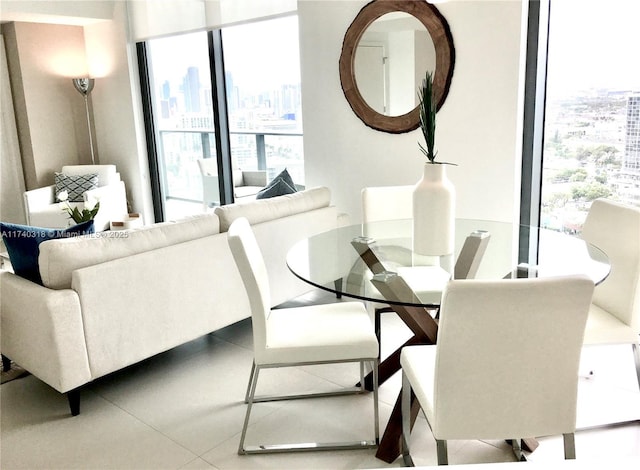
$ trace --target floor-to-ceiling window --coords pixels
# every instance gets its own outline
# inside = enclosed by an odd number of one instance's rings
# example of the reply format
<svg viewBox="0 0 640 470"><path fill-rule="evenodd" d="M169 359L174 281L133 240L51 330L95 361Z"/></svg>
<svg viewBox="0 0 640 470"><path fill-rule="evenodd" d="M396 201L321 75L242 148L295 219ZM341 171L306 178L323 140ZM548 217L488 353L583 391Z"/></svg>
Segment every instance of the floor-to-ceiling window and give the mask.
<svg viewBox="0 0 640 470"><path fill-rule="evenodd" d="M546 65L546 94L541 151L540 225L569 233L579 234L592 201L600 196L640 206L640 63L638 51L640 44L640 2L625 0L551 0L549 9L548 46Z"/></svg>
<svg viewBox="0 0 640 470"><path fill-rule="evenodd" d="M153 201L163 204L165 219L169 220L179 217L183 213L199 210L192 202L203 200L203 190L198 160L207 157L215 156L214 123L207 32L198 32L189 34L151 40L147 44L150 88L151 92L152 115L155 131L156 153L153 157L157 163L162 201Z"/></svg>
<svg viewBox="0 0 640 470"><path fill-rule="evenodd" d="M220 181L232 186L233 176L223 177L224 171L265 170L269 181L286 167L299 186L304 186L300 79L297 16L279 18L223 28L218 41L212 39L217 32L197 32L149 40L143 45L146 52L146 73L141 79L147 86L149 97L146 109L147 138L151 140L152 178L156 178L155 204L159 207L155 217L170 220L207 210L225 201L217 187ZM212 178L203 177L204 167ZM211 70L223 70L218 75Z"/></svg>
<svg viewBox="0 0 640 470"><path fill-rule="evenodd" d="M304 185L300 69L299 61L291 58L299 58L298 28L297 17L290 16L281 19L226 28L221 31L224 48L231 150L234 168L267 170L270 180L286 167L296 184Z"/></svg>

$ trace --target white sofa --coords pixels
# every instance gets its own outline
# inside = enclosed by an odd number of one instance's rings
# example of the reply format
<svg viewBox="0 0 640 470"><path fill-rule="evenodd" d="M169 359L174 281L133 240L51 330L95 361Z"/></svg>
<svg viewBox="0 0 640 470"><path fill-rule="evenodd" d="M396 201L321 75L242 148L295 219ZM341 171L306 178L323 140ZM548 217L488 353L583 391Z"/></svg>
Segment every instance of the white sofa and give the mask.
<svg viewBox="0 0 640 470"><path fill-rule="evenodd" d="M100 231L108 229L110 225L110 221L123 219L127 214L127 204L125 186L118 173L115 165L68 165L62 167L61 173L68 175L81 175L93 173L98 174L98 187L83 193L83 202L70 202L69 206L82 210L86 202L94 200L100 201L100 208L94 219L95 230ZM52 185L24 192L24 200L27 224L32 226L52 228L64 228L68 226L70 220L68 215L56 199L56 185Z"/></svg>
<svg viewBox="0 0 640 470"><path fill-rule="evenodd" d="M288 249L298 240L333 228L344 223L344 218L331 203L328 188L320 187L285 196L220 207L214 213L133 229L43 242L40 246L39 265L44 287L5 271L0 273L1 295L0 303L2 354L57 390L68 395L72 414L79 413L79 387L96 379L250 316L249 301L228 246L226 230L235 218L245 216L251 222L268 265L274 306L312 289L289 272L285 260Z"/></svg>

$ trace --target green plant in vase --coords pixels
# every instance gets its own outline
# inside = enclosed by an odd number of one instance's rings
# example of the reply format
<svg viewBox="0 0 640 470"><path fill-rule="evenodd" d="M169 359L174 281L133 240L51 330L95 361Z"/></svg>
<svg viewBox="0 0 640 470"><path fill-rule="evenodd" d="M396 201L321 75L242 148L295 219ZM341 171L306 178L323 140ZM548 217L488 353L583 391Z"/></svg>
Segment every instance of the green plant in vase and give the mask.
<svg viewBox="0 0 640 470"><path fill-rule="evenodd" d="M58 194L57 198L63 204L62 208L76 224L89 221L95 218L100 208L100 204L98 200L88 201L87 202L81 212L77 207L71 207L68 201L68 192L63 190Z"/></svg>
<svg viewBox="0 0 640 470"><path fill-rule="evenodd" d="M453 253L454 245L455 189L445 172L446 165L456 165L445 162L436 162L435 137L437 104L434 96L433 85L433 73L427 71L421 87L418 91L420 118L420 127L425 140L425 145L418 142L420 150L428 158L423 167L423 175L414 188L413 195L413 250L416 255L423 255L428 257L448 255ZM429 259L428 263L435 262Z"/></svg>
<svg viewBox="0 0 640 470"><path fill-rule="evenodd" d="M420 103L420 127L426 143L426 148L418 141L419 147L430 163L435 163L436 154L435 147L436 113L437 112L435 102L433 95L433 72L427 71L425 77L422 82L422 86L418 91Z"/></svg>
<svg viewBox="0 0 640 470"><path fill-rule="evenodd" d="M434 96L433 85L433 72L427 71L423 80L422 85L418 90L420 118L420 127L425 140L425 146L418 142L419 147L422 152L427 158L429 163L436 164L449 164L454 165L456 164L445 162L436 162L437 151L435 149L436 116L437 110L437 104Z"/></svg>

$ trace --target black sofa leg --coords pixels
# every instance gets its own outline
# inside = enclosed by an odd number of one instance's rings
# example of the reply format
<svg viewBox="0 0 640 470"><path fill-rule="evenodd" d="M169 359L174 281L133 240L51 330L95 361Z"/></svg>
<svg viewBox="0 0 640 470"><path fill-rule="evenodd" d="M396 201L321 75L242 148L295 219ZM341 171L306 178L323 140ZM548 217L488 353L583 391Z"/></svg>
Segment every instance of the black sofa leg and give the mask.
<svg viewBox="0 0 640 470"><path fill-rule="evenodd" d="M75 389L67 392L67 396L69 404L70 409L72 416L76 416L80 414L80 389Z"/></svg>
<svg viewBox="0 0 640 470"><path fill-rule="evenodd" d="M8 372L10 369L11 371L11 360L7 357L5 355L1 355L2 361L2 371L4 372Z"/></svg>

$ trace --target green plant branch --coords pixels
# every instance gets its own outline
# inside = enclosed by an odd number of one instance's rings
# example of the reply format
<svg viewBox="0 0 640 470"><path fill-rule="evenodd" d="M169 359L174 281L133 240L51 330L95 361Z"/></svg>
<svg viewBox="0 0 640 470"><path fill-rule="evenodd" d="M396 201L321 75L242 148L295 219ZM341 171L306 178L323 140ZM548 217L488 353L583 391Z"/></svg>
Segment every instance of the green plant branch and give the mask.
<svg viewBox="0 0 640 470"><path fill-rule="evenodd" d="M427 71L422 82L422 86L418 91L420 103L420 126L426 143L426 147L419 143L419 148L431 163L435 163L435 159L437 154L435 150L436 111L436 105L433 94L433 72Z"/></svg>

